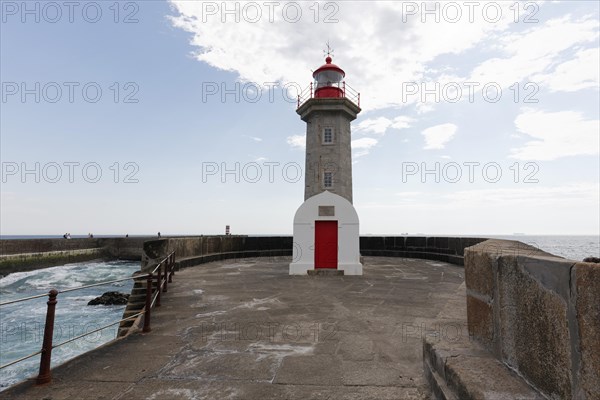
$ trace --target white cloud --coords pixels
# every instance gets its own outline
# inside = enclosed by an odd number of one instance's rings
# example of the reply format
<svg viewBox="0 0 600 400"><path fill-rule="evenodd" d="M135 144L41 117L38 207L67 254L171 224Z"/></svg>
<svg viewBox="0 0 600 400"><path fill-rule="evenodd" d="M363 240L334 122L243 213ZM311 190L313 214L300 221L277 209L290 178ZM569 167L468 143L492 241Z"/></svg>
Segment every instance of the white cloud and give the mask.
<svg viewBox="0 0 600 400"><path fill-rule="evenodd" d="M394 194L397 201L408 203L412 203L414 202L421 201L426 194L422 192L416 191L407 191L405 192L399 192Z"/></svg>
<svg viewBox="0 0 600 400"><path fill-rule="evenodd" d="M457 129L456 125L449 123L438 125L426 129L420 133L425 137L425 145L424 149L428 150L431 149L443 149L448 142L453 138L456 133Z"/></svg>
<svg viewBox="0 0 600 400"><path fill-rule="evenodd" d="M492 34L506 30L512 23L511 2L498 3L503 9L501 21L491 23L479 15L470 23L467 10L463 8L461 21L454 23L443 19L437 23L430 14L426 23L421 23L421 15L403 15L403 2L338 2L334 18L340 21L336 24L314 23L314 6L312 2L278 2L274 14L274 19L270 22L268 7L262 7L262 16L257 22L248 22L251 16L242 14L239 23L234 20L235 16L223 14L221 9L214 15L207 15L202 2L186 1L170 1L176 14L170 18L173 25L192 34L191 43L197 50L195 54L196 59L223 70L237 72L241 81L251 81L259 84L278 81L299 83L301 87L307 87L311 79L311 72L323 62L320 56L324 38L328 38L335 48L335 61L346 71L348 85L361 93L361 105L364 111L394 106L404 106L400 95L403 82L421 80L427 65L441 55L462 53L474 47ZM302 18L294 23L284 20L282 10L289 3L302 6ZM320 18L321 22L327 13L320 2L322 12ZM246 2L236 2L242 9ZM391 71L400 79L390 77ZM220 8L222 3L212 3Z"/></svg>
<svg viewBox="0 0 600 400"><path fill-rule="evenodd" d="M386 133L388 129L406 129L410 127L413 119L407 116L399 116L392 119L382 117L367 119L362 121L356 126L355 130L357 133L368 134L370 133L382 136Z"/></svg>
<svg viewBox="0 0 600 400"><path fill-rule="evenodd" d="M440 195L443 199L462 204L493 204L514 205L514 206L526 204L533 205L569 203L578 202L579 204L583 203L598 202L600 185L596 184L583 182L569 185L557 186L552 187L532 185L519 188L508 188L478 189L457 191L453 193Z"/></svg>
<svg viewBox="0 0 600 400"><path fill-rule="evenodd" d="M362 138L360 139L352 140L351 145L353 149L368 149L374 146L378 143L378 140L373 138Z"/></svg>
<svg viewBox="0 0 600 400"><path fill-rule="evenodd" d="M371 148L375 146L378 142L377 139L365 137L365 138L356 139L351 141L351 145L352 149L357 151L353 154L355 158L361 157L368 154Z"/></svg>
<svg viewBox="0 0 600 400"><path fill-rule="evenodd" d="M498 188L493 183L486 188L440 192L426 190L422 195L414 197L397 197L378 193L366 194L355 190L355 199L357 210L361 218L361 228L367 233L382 233L397 234L401 232L422 233L435 233L447 235L455 235L459 232L472 235L509 234L516 232L525 232L529 234L591 234L598 235L598 221L600 217L598 209L600 187L597 182L580 182L566 185L548 186L525 184ZM382 214L386 215L385 224L380 224ZM494 215L490 215L490 207L493 207ZM419 201L409 201L413 198Z"/></svg>
<svg viewBox="0 0 600 400"><path fill-rule="evenodd" d="M575 58L558 65L552 73L533 77L534 81L548 86L550 90L554 92L559 91L571 92L589 88L593 88L598 89L600 82L600 49L596 47L583 50L576 53Z"/></svg>
<svg viewBox="0 0 600 400"><path fill-rule="evenodd" d="M492 22L483 16L481 4L474 11L474 21L470 21L468 7L461 7L462 17L456 24L444 18L437 22L432 14L425 15L426 23L421 23L423 3L415 3L419 9L416 15L403 14L403 2L338 2L334 18L340 22L334 24L314 23L314 5L310 2L290 2L302 7L302 18L294 23L284 20L282 10L288 2L278 2L270 22L268 8L259 3L263 16L256 22L249 22L255 15L241 12L239 23L234 20L235 16L222 14L222 3L211 3L219 9L214 15L207 15L202 2L170 0L176 15L170 18L173 25L192 34L191 44L197 49L195 56L198 60L220 69L237 73L241 81L249 81L262 85L271 82L296 83L304 89L311 80L311 71L324 61L319 56L324 37L336 46L334 61L346 71L348 84L361 93L363 111L416 104L418 114L430 112L436 103L421 101L420 96L410 96L407 102L402 100L403 84L410 82L480 82L479 90L487 82L497 82L503 88L541 74L547 76L555 65L568 63L565 53L576 48L598 42L598 19L591 15L577 19L571 15L534 24L527 30L516 30L524 24L514 24L514 4L510 2L491 2L502 10L500 21ZM434 61L444 55L463 55L466 51L474 49L485 41L484 54L492 48L499 55L483 61L468 73L469 58L465 58L465 64L451 68L441 66ZM585 53L576 57L577 71L585 69L585 85L591 85L589 78L593 66L583 62L593 55ZM381 134L385 121L378 118L370 128L374 134ZM556 89L581 86L580 82L558 84L556 77L551 85ZM567 64L555 70L559 76L572 66ZM236 2L242 10L248 2ZM538 12L535 16L541 19L544 13Z"/></svg>
<svg viewBox="0 0 600 400"><path fill-rule="evenodd" d="M519 187L486 188L478 189L460 190L449 192L396 192L395 196L408 198L419 197L418 207L428 210L437 209L455 209L459 206L465 208L482 206L489 211L489 204L513 207L523 205L534 206L566 206L585 207L590 204L597 204L600 199L600 187L599 183L583 182L578 182L573 184L554 186L542 186L531 184ZM392 209L400 207L395 201L371 203L368 207L387 208Z"/></svg>
<svg viewBox="0 0 600 400"><path fill-rule="evenodd" d="M468 81L480 83L479 89L485 84L491 82L497 83L503 88L508 87L517 82L521 82L538 74L546 73L557 62L564 61L561 57L563 52L576 46L586 43L595 43L598 39L598 31L599 23L595 18L589 17L578 20L574 20L572 16L568 15L561 18L550 20L526 31L506 34L500 38L500 43L498 50L507 56L503 58L499 57L489 59L483 62L474 69Z"/></svg>
<svg viewBox="0 0 600 400"><path fill-rule="evenodd" d="M287 144L294 148L305 149L306 145L306 136L304 135L292 135L294 136L288 136L287 138Z"/></svg>
<svg viewBox="0 0 600 400"><path fill-rule="evenodd" d="M396 196L403 197L411 197L421 195L425 193L418 191L407 191L405 192L401 192L395 193Z"/></svg>
<svg viewBox="0 0 600 400"><path fill-rule="evenodd" d="M262 142L262 138L257 137L255 136L243 135L241 136L246 137L255 141L256 142Z"/></svg>
<svg viewBox="0 0 600 400"><path fill-rule="evenodd" d="M427 101L421 101L416 104L416 107L417 113L421 115L432 111L434 110L434 105L426 102Z"/></svg>
<svg viewBox="0 0 600 400"><path fill-rule="evenodd" d="M357 125L356 130L357 132L372 133L380 135L383 135L393 122L389 119L384 117L377 117L379 118L367 119L362 121Z"/></svg>
<svg viewBox="0 0 600 400"><path fill-rule="evenodd" d="M391 128L400 130L409 128L414 120L412 120L414 119L407 116L401 116L394 118L391 125Z"/></svg>
<svg viewBox="0 0 600 400"><path fill-rule="evenodd" d="M600 120L585 120L581 113L572 111L553 112L538 111L530 109L525 109L516 117L515 124L518 131L535 139L525 143L522 147L511 149L511 157L524 160L552 160L563 157L581 155L595 155L600 153Z"/></svg>

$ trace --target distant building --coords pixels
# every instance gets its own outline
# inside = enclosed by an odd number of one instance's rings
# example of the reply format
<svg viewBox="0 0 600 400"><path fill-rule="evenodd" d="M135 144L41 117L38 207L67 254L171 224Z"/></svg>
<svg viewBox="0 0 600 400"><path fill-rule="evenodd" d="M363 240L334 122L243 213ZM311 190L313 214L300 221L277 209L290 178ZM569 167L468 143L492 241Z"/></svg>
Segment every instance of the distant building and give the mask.
<svg viewBox="0 0 600 400"><path fill-rule="evenodd" d="M329 52L325 63L313 73L314 81L311 85L306 99L299 97L297 112L307 124L306 138L305 201L296 212L294 219L294 241L293 258L289 271L290 275L306 274L308 270L324 268L343 270L346 275L362 275L359 248L359 221L357 213L352 204L352 166L351 143L351 123L360 112L360 95L347 86L344 80L345 72L333 63Z"/></svg>

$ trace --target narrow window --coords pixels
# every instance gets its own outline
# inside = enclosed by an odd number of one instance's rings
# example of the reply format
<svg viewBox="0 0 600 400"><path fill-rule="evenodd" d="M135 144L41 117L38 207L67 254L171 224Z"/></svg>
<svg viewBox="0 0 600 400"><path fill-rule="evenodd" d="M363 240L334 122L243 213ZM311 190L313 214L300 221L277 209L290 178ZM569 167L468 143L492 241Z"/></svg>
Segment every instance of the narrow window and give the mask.
<svg viewBox="0 0 600 400"><path fill-rule="evenodd" d="M332 188L333 186L333 173L331 172L324 172L324 188Z"/></svg>
<svg viewBox="0 0 600 400"><path fill-rule="evenodd" d="M334 143L333 142L333 130L331 127L327 127L323 129L323 143L328 144Z"/></svg>

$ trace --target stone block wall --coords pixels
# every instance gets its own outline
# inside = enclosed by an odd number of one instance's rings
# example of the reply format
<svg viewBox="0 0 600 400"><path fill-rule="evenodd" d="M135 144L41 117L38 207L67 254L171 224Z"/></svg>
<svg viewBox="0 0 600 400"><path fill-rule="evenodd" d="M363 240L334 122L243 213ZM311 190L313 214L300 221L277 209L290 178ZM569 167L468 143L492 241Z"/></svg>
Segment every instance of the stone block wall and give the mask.
<svg viewBox="0 0 600 400"><path fill-rule="evenodd" d="M463 257L464 249L486 240L485 238L460 237L436 237L414 236L362 236L360 239L360 251L362 256L377 256L400 257L414 258L436 260L458 265L463 265Z"/></svg>
<svg viewBox="0 0 600 400"><path fill-rule="evenodd" d="M249 236L222 235L218 236L173 237L148 241L144 244L144 252L148 257L146 262L142 262L144 270L144 265L175 250L178 262L181 267L185 267L224 258L288 255L292 255L293 237L289 236ZM407 257L447 262L458 265L463 265L463 254L465 248L487 240L483 238L457 237L425 237L401 236L397 237L363 236L360 240L360 251L363 256Z"/></svg>
<svg viewBox="0 0 600 400"><path fill-rule="evenodd" d="M467 315L470 334L505 364L516 371L541 392L553 399L596 399L600 397L600 264L583 263L561 258L516 241L498 240L487 240L465 250L465 276L467 288Z"/></svg>
<svg viewBox="0 0 600 400"><path fill-rule="evenodd" d="M213 236L172 237L161 239L155 237L83 238L69 239L0 239L0 274L36 269L71 262L83 261L101 257L138 260L142 260L142 266L146 264L144 257L155 253L158 258L165 250L150 250L166 240L168 248L176 251L178 259L209 255L248 252L265 255L291 255L294 239L290 236L268 236L258 237L227 235ZM361 255L421 258L447 262L463 266L463 252L465 248L486 240L482 238L449 237L375 236L364 236L360 238ZM148 253L145 252L145 242L148 242ZM26 256L14 256L18 254L26 254Z"/></svg>
<svg viewBox="0 0 600 400"><path fill-rule="evenodd" d="M70 263L87 261L100 258L109 259L119 259L138 260L142 259L143 244L149 237L121 237L117 238L83 238L65 239L61 238L43 239L0 239L0 277L15 272L21 272Z"/></svg>
<svg viewBox="0 0 600 400"><path fill-rule="evenodd" d="M143 246L142 271L146 271L157 264L160 260L172 251L176 251L176 263L179 268L187 267L213 261L230 258L273 256L288 256L292 254L292 244L293 238L290 236L256 237L229 235L219 235L217 236L173 237L146 241Z"/></svg>
<svg viewBox="0 0 600 400"><path fill-rule="evenodd" d="M0 240L0 255L8 255L30 253L37 253L59 251L66 251L88 249L101 247L100 239L92 238L79 238L67 240L62 238L58 239L54 238L48 239L6 239Z"/></svg>

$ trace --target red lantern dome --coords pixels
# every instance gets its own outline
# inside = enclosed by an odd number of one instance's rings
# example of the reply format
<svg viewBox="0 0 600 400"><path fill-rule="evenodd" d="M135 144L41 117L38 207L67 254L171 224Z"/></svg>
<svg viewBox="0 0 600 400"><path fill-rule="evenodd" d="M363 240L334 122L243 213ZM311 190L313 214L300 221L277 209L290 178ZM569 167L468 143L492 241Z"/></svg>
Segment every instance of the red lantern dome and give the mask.
<svg viewBox="0 0 600 400"><path fill-rule="evenodd" d="M317 98L337 98L344 97L344 92L340 86L346 73L338 66L332 63L332 58L327 55L326 63L317 69L313 74L315 88L314 97Z"/></svg>
<svg viewBox="0 0 600 400"><path fill-rule="evenodd" d="M298 94L297 107L299 108L311 99L319 98L322 99L345 99L355 104L360 110L360 94L355 90L346 84L345 79L345 72L338 66L332 63L332 59L330 55L332 51L328 44L327 49L327 56L323 65L313 72L314 81L305 89Z"/></svg>

